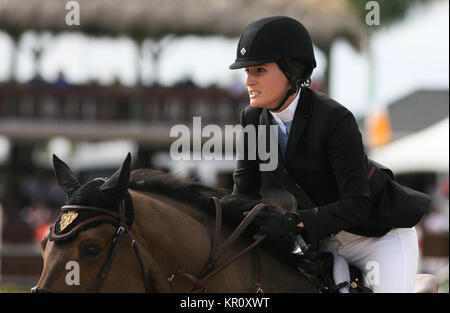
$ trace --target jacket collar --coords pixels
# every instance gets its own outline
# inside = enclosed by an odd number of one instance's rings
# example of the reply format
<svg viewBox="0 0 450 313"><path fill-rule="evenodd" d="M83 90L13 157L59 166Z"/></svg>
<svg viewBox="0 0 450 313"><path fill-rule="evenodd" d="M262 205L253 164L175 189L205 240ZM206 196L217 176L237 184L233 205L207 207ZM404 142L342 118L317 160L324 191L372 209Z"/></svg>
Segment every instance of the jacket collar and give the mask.
<svg viewBox="0 0 450 313"><path fill-rule="evenodd" d="M298 143L305 131L307 125L311 117L312 113L311 93L312 91L308 88L303 88L294 116L288 138L285 154L285 160L288 165L293 157L294 157L295 153L295 149ZM260 116L260 124L262 125L271 126L271 115L269 109L263 109L263 110ZM279 150L279 159L278 159L281 165L283 159ZM268 141L266 147L270 146Z"/></svg>
<svg viewBox="0 0 450 313"><path fill-rule="evenodd" d="M282 124L283 125L287 122L292 122L299 100L301 96L301 89L300 89L295 98L283 111L277 113L269 111L269 112L273 118L278 124Z"/></svg>

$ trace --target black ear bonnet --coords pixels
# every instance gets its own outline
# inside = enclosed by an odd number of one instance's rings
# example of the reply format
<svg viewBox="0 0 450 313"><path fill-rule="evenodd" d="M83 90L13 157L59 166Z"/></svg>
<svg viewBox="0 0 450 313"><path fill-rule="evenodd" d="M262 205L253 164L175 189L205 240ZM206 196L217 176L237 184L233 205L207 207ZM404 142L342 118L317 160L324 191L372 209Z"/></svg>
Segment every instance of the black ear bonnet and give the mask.
<svg viewBox="0 0 450 313"><path fill-rule="evenodd" d="M56 241L65 240L73 237L80 231L90 227L98 226L103 223L109 223L119 227L119 220L117 217L104 213L92 210L69 210L62 211L50 229L49 239ZM111 200L107 199L100 191L100 186L104 184L104 180L96 179L85 184L74 192L65 205L79 205L99 208L119 214L119 205L121 201ZM130 228L134 220L134 212L130 194L127 192L124 198L126 224Z"/></svg>
<svg viewBox="0 0 450 313"><path fill-rule="evenodd" d="M53 160L56 177L58 183L65 192L68 198L55 222L50 228L49 239L53 241L58 241L70 239L81 231L87 228L96 226L103 223L109 223L116 226L123 225L130 228L134 220L134 212L131 197L128 191L128 184L130 172L131 155L129 152L121 168L112 175L108 180L99 178L90 181L81 186L68 166L56 156L53 156ZM123 213L121 222L121 213Z"/></svg>

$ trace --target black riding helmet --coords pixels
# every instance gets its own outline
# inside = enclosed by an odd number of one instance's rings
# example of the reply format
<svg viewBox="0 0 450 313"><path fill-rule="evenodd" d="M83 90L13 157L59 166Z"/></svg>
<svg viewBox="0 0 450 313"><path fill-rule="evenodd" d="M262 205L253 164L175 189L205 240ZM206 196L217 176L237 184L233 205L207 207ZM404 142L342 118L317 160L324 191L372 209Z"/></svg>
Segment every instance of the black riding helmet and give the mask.
<svg viewBox="0 0 450 313"><path fill-rule="evenodd" d="M284 103L288 97L296 92L298 87L308 83L313 70L316 66L316 64L311 37L305 27L298 21L292 18L284 16L272 16L255 21L249 24L242 33L238 44L235 62L228 67L231 69L236 69L254 66L273 61L278 63L280 61L285 61L287 68L279 66L282 71L290 82L291 86L286 95L278 107L272 110L278 110ZM305 67L302 77L297 77L296 72L292 64L293 60L301 60Z"/></svg>

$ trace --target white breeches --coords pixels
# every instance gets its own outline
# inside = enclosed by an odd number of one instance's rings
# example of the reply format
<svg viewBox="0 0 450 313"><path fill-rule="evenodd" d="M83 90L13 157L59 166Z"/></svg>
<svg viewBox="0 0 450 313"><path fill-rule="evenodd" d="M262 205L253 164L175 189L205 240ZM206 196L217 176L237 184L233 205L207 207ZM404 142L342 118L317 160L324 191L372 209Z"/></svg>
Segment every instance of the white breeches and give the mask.
<svg viewBox="0 0 450 313"><path fill-rule="evenodd" d="M342 231L330 238L323 240L320 244L320 251L324 251L331 252L334 257L334 268L333 273L336 285L341 282L350 280L350 276L348 266L350 264L360 269L364 274L366 283L372 289L374 293L409 293L413 291L417 270L419 253L418 246L418 241L415 227L410 228L394 228L382 237L366 237ZM339 292L348 292L348 288L343 288Z"/></svg>

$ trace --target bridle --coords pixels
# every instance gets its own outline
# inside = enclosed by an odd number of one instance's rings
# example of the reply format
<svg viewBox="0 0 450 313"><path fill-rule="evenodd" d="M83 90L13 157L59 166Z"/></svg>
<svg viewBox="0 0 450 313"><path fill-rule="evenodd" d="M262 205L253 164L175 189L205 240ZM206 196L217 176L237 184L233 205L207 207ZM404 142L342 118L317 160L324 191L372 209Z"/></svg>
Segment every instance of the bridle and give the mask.
<svg viewBox="0 0 450 313"><path fill-rule="evenodd" d="M143 278L145 287L145 292L150 292L148 276L145 267L140 250L137 243L130 233L126 223L125 208L125 202L123 199L119 206L119 213L96 207L77 205L67 205L62 207L61 210L65 211L70 210L89 210L107 214L118 219L119 220L119 224L112 242L112 247L108 257L89 292L98 292L101 288L110 271L113 261L118 251L122 236L126 233L130 239L132 247L139 263ZM32 293L56 293L61 292L52 289L36 286L30 289Z"/></svg>

